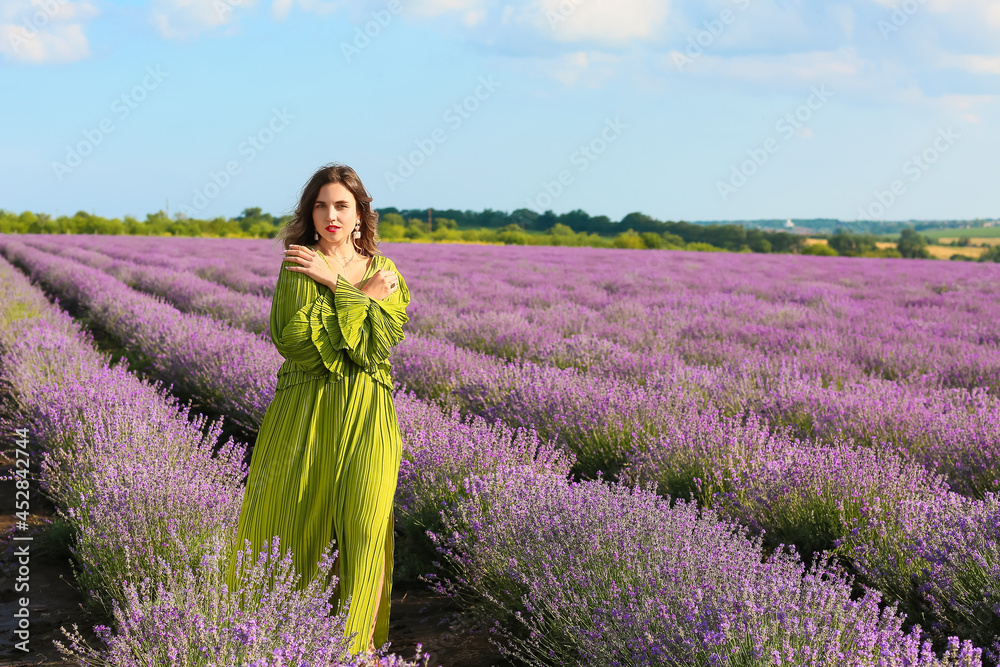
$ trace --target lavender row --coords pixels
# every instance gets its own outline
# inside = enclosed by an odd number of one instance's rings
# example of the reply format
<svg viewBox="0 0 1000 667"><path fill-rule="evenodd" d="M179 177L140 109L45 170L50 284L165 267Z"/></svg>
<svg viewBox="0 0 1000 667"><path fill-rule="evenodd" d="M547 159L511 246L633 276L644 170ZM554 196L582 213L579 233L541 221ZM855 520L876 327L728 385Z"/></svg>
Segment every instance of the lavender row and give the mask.
<svg viewBox="0 0 1000 667"><path fill-rule="evenodd" d="M465 483L469 497L445 513L445 530L434 536L444 559L457 574L438 578L439 590L470 603L498 637L506 653L529 664L650 665L749 665L966 666L981 665L981 651L970 642L950 638L943 656L937 657L919 628L902 631L903 618L892 606L881 610L879 593L869 589L860 600L852 599L851 579L824 560L806 571L796 554L778 550L768 557L759 540L750 537L741 528L681 500L672 504L652 491L593 480L574 484L564 478L523 471L516 474L471 478Z"/></svg>
<svg viewBox="0 0 1000 667"><path fill-rule="evenodd" d="M477 412L489 418L505 418L519 426L539 428L546 436L558 438L586 470L614 470L629 453L642 447L641 438L655 433L659 423L668 426L679 405L688 405L704 394L709 404L733 412L757 411L778 424L795 424L799 433L825 442L846 434L861 441L888 441L915 454L925 464L946 471L955 487L976 495L997 487L995 470L1000 424L1000 411L991 397L952 390L925 389L923 393L883 381L867 379L839 391L824 387L822 378L810 378L792 362L779 365L757 356L723 370L689 367L675 358L654 373L640 366L634 370L647 374L649 388L630 387L596 368L591 371L598 379L532 365L512 366L411 336L411 344L426 348L415 356L406 352L398 377L428 395L461 400L463 411ZM461 384L455 377L478 367L480 376ZM511 396L495 394L497 387L509 387ZM688 387L688 396L677 396L676 387ZM444 389L430 387L427 383L447 383ZM667 388L666 398L656 388ZM425 367L433 359L434 368Z"/></svg>
<svg viewBox="0 0 1000 667"><path fill-rule="evenodd" d="M869 275L850 289L836 283L815 286L801 267L785 267L798 282L777 284L754 276L756 285L728 284L718 277L732 272L709 264L719 258L702 258L698 276L682 275L672 266L650 267L650 287L644 292L635 287L627 291L587 283L587 276L578 276L579 288L545 280L530 286L496 288L504 278L476 265L460 280L441 275L428 279L423 301L413 309L414 330L446 338L466 347L512 359L526 358L545 363L592 365L603 357L613 369L621 359L629 372L648 355L672 364L675 356L689 363L725 366L749 356L797 358L802 366L824 374L829 382L850 382L869 376L908 382L931 377L939 386L969 388L984 386L995 392L1000 388L1000 363L997 359L1000 313L992 284L999 276L987 269L967 285L927 285L913 291L905 274L877 281ZM557 356L561 346L592 351L577 358ZM831 261L825 258L799 258L813 264ZM793 262L791 258L767 258L771 262ZM753 264L756 258L739 257L739 262ZM567 261L563 269L572 275L574 267ZM632 378L641 382L642 373L630 372ZM587 298L595 290L605 298ZM420 288L420 273L411 279Z"/></svg>
<svg viewBox="0 0 1000 667"><path fill-rule="evenodd" d="M420 292L412 307L412 329L501 357L567 365L588 364L595 358L634 356L623 364L637 382L651 366L646 356L679 356L688 362L724 365L749 355L795 355L804 367L824 373L829 381L855 381L867 374L895 380L932 375L942 386L995 386L1000 368L995 360L1000 337L996 268L984 265L953 267L938 263L783 256L722 257L695 253L644 253L576 248L502 248L397 244L389 249ZM179 240L165 243L139 237L116 239L69 237L75 243L112 255L184 269L208 265L220 276L238 275L249 267L265 276L272 275L281 254L273 243L236 240ZM564 347L580 348L580 354L565 357L558 352ZM273 291L272 279L263 294ZM624 258L630 270L620 270Z"/></svg>
<svg viewBox="0 0 1000 667"><path fill-rule="evenodd" d="M926 464L947 471L955 487L978 495L997 486L995 468L1000 416L992 398L950 390L926 390L923 395L894 384L870 379L839 392L822 386L822 378L810 378L786 364L777 366L760 358L744 360L737 370L688 367L678 360L649 377L662 376L644 388L630 387L606 373L593 369L592 374L609 376L597 379L531 365L511 366L466 353L446 370L440 366L460 351L411 337L412 345L436 348L405 357L400 377L426 394L462 399L462 408L492 418L505 418L520 426L540 428L545 435L560 439L565 448L574 453L585 470L614 470L629 453L643 446L637 437L654 435L659 423L668 426L679 405L690 405L698 396L708 395L711 405L724 407L731 412L758 411L779 424L795 424L801 433L823 441L846 434L863 441L890 440L916 454ZM480 368L480 377L458 386L455 376L472 368ZM514 389L514 402L493 390L504 386ZM432 391L427 380L449 383L445 391ZM676 387L688 387L688 396L677 396ZM435 368L421 366L434 356ZM667 389L666 398L655 387ZM562 416L563 423L550 423Z"/></svg>
<svg viewBox="0 0 1000 667"><path fill-rule="evenodd" d="M255 432L276 389L276 374L282 359L270 343L213 319L184 314L154 298L138 292L96 270L57 258L0 236L0 252L19 261L60 297L86 308L96 321L137 354L160 361L153 368L164 380L180 384L200 369L214 369L214 359L223 359L234 367L227 372L201 372L184 385L197 399L230 415L243 413L243 422L251 432ZM565 454L554 452L552 443L541 443L531 429L518 430L473 419L462 422L457 413L445 418L437 408L423 404L413 396L398 393L397 400L405 407L397 410L407 444L405 448L412 460L401 467L403 510L409 514L421 514L420 497L431 496L438 505L440 500L433 493L445 493L466 475L483 472L505 461L519 465L532 464L537 458L542 470L558 469L568 472L569 460ZM439 491L417 494L413 489L419 487ZM428 433L438 434L428 442ZM71 273L72 281L63 277Z"/></svg>
<svg viewBox="0 0 1000 667"><path fill-rule="evenodd" d="M817 444L834 444L847 440L887 451L896 451L945 476L955 490L975 496L1000 488L996 472L1000 457L1000 411L996 397L956 390L928 390L922 395L883 380L871 380L838 391L787 367L770 382L761 382L755 368L721 369L678 366L672 374L655 376L644 385L526 362L509 363L455 346L449 342L410 335L392 352L395 380L424 397L492 421L500 420L515 426L535 428L542 437L553 439L577 458L576 472L593 475L598 469L613 475L633 456L644 451L673 429L696 433L699 425L690 415L714 411L736 416L765 419L769 428L789 427L795 435Z"/></svg>
<svg viewBox="0 0 1000 667"><path fill-rule="evenodd" d="M537 344L528 358L539 357L558 367L588 368L588 377L579 380L599 387L620 386L625 381L671 387L681 383L693 394L706 394L710 404L732 413L755 412L766 416L775 423L794 425L801 436L826 441L845 434L861 441L884 441L917 455L925 464L946 471L955 488L977 495L999 488L994 472L1000 437L1000 410L996 399L980 389L966 391L938 387L930 380L905 384L867 376L860 368L832 371L838 360L825 353L815 356L775 357L752 351L742 355L736 346L722 365L692 366L673 353L638 353L605 339L575 336L567 340L544 329L531 335ZM583 466L612 468L622 452L634 448L633 444L619 442L622 436L611 434L607 439L587 433L569 437L568 447L577 454ZM428 381L449 383L451 374L437 367L434 377L415 378L410 385L421 389ZM499 337L510 329L494 319L481 329ZM498 412L490 401L479 400L478 408L489 414ZM584 450L589 447L604 450L595 462ZM645 401L653 392L638 391ZM586 429L587 415L577 414ZM535 423L530 419L522 419L521 426ZM537 415L545 421L547 411ZM839 378L831 387L831 376Z"/></svg>
<svg viewBox="0 0 1000 667"><path fill-rule="evenodd" d="M97 322L127 350L145 359L154 374L218 412L224 414L247 430L255 430L273 396L281 358L276 349L258 336L210 317L183 313L159 299L135 291L113 277L72 260L45 253L10 238L0 236L0 252L11 262L20 266L65 303L82 311Z"/></svg>
<svg viewBox="0 0 1000 667"><path fill-rule="evenodd" d="M182 311L220 318L253 332L269 336L270 300L264 297L237 292L183 270L113 258L101 253L89 250L47 235L38 235L24 238L29 245L40 250L70 259L103 271L134 289L161 297Z"/></svg>
<svg viewBox="0 0 1000 667"><path fill-rule="evenodd" d="M436 512L460 492L461 482L469 475L523 466L553 474L567 474L572 461L551 443L542 441L529 429L515 429L474 419L463 421L404 393L397 393L397 411L404 438L404 460L401 464L399 494L400 525L404 533L417 534L440 523ZM223 353L229 352L228 343L237 332L247 338L245 344L262 362L242 368L253 386L263 387L261 397L273 396L280 357L263 341L211 319L186 315L152 298L134 291L99 271L46 254L0 237L0 252L17 259L51 289L81 305L106 329L124 337L122 342L144 356L158 355L163 361L156 369L165 377L173 378L171 370L198 367L200 355L213 355L212 344ZM221 409L247 392L240 379L217 374L204 374L201 386L189 384L201 401L215 397ZM173 348L150 347L150 332L138 328L138 335L125 338L132 330L115 326L115 318L125 319L131 316L159 332L165 339L182 340L188 328L197 327L204 345L201 349L183 344ZM267 404L261 403L256 413L247 413L249 429L256 430ZM71 281L60 278L67 269L75 278Z"/></svg>
<svg viewBox="0 0 1000 667"><path fill-rule="evenodd" d="M69 316L52 305L5 261L0 258L0 339L2 378L17 402L21 420L42 459L39 487L53 498L78 537L71 549L78 566L78 587L91 593L90 604L114 618L116 629L101 625L94 630L106 645L100 649L88 645L75 626L57 646L66 658L116 666L166 663L272 665L284 660L297 664L304 659L347 665L359 664L347 655L346 612L330 616L329 589L322 590L314 583L301 590L292 572L291 553L281 559L277 541L259 555L234 550L236 519L242 497L243 447L230 440L219 447L219 428L191 415L159 386L141 381L119 366L111 368ZM257 556L236 590L229 592L224 583L226 564L234 555L240 560ZM261 605L247 606L250 591L260 594ZM323 563L324 573L333 567L328 553Z"/></svg>
<svg viewBox="0 0 1000 667"><path fill-rule="evenodd" d="M280 248L272 241L254 241L239 239L156 238L150 237L117 236L104 238L86 235L68 235L60 238L68 245L101 253L112 258L128 261L143 265L187 271L205 279L245 293L263 296L272 296L275 286L274 273L281 260ZM21 235L21 239L44 240L45 235Z"/></svg>
<svg viewBox="0 0 1000 667"><path fill-rule="evenodd" d="M943 387L986 388L995 393L1000 382L1000 319L993 266L943 267L938 263L796 257L688 257L668 265L662 257L677 258L685 253L636 257L622 281L607 280L604 276L620 276L620 251L554 248L507 249L502 257L492 248L401 246L390 248L418 290L411 316L412 330L507 359L574 367L641 383L651 374L669 371L679 363L727 367L747 359L793 358L802 370L837 385L863 382L871 377ZM280 253L265 243L236 240L188 240L156 244L140 237L117 240L72 237L74 242L111 255L188 270L211 268L214 280L252 270L273 275ZM533 275L531 281L508 270L512 264ZM853 278L840 277L849 268ZM923 285L915 287L913 272Z"/></svg>

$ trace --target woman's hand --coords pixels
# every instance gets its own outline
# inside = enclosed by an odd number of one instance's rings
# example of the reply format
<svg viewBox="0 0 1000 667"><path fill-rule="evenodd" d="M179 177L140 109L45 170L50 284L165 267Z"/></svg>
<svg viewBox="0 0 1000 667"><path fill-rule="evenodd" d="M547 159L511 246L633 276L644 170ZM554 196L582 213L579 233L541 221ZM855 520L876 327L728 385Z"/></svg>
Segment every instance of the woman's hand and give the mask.
<svg viewBox="0 0 1000 667"><path fill-rule="evenodd" d="M313 249L298 245L291 245L285 252L285 261L296 262L299 266L284 267L288 270L303 273L318 282L334 289L336 285L338 274L334 272L327 262Z"/></svg>
<svg viewBox="0 0 1000 667"><path fill-rule="evenodd" d="M386 269L380 269L369 278L361 290L370 297L379 300L383 300L398 290L398 279L397 275L394 271Z"/></svg>

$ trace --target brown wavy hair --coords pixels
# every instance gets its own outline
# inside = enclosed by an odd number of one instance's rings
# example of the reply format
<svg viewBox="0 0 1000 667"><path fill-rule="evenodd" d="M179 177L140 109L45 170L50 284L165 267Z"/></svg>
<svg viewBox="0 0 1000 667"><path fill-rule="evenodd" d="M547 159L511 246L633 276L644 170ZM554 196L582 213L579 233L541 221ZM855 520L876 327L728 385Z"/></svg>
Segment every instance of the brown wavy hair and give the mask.
<svg viewBox="0 0 1000 667"><path fill-rule="evenodd" d="M312 214L321 187L329 183L340 183L352 193L356 202L356 208L361 221L361 236L357 239L351 238L357 251L367 256L381 254L377 247L380 241L377 233L378 213L370 207L373 199L354 170L347 165L332 163L319 168L312 176L303 188L293 217L279 232L276 238L281 240L286 251L290 245L313 245L315 230Z"/></svg>

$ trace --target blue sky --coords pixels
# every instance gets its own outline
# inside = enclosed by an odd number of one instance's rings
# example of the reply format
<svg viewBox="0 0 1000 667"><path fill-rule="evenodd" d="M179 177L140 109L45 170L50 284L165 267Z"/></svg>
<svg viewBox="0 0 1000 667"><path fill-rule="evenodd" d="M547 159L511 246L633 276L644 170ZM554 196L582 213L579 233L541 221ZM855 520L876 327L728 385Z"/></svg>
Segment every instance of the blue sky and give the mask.
<svg viewBox="0 0 1000 667"><path fill-rule="evenodd" d="M663 220L732 220L765 218L916 219L994 218L1000 215L1000 4L992 0L865 0L820 3L791 0L510 0L361 0L349 3L326 0L0 0L0 208L68 214L81 209L109 217L142 216L170 205L199 217L233 216L249 205L287 214L310 173L328 161L354 166L379 207L584 211L617 219L636 210Z"/></svg>

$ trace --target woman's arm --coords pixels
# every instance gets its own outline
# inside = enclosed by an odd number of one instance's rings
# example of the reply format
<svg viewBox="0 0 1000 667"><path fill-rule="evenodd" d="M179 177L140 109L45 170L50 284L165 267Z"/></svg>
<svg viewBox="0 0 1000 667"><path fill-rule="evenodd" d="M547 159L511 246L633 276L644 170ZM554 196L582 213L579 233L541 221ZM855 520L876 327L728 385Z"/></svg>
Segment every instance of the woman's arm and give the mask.
<svg viewBox="0 0 1000 667"><path fill-rule="evenodd" d="M336 327L340 333L340 349L346 349L349 357L360 366L370 369L387 360L391 348L405 338L402 327L409 319L405 311L411 298L405 281L391 260L386 260L385 270L394 274L398 288L382 299L373 298L344 279L340 279L334 297L335 313L323 313L322 325L330 329Z"/></svg>
<svg viewBox="0 0 1000 667"><path fill-rule="evenodd" d="M303 273L287 269L298 267L294 262L284 261L282 265L272 300L270 319L270 330L271 338L279 352L283 357L294 362L304 370L321 375L328 367L312 339L308 324L308 315L319 296L318 285L313 279Z"/></svg>
<svg viewBox="0 0 1000 667"><path fill-rule="evenodd" d="M334 291L303 272L286 270L285 266L299 266L293 262L284 262L272 302L270 327L272 339L280 353L307 371L320 374L326 370L333 370L340 362L340 350L346 350L349 358L364 369L373 369L387 359L391 348L404 338L402 327L408 320L405 310L410 298L407 285L391 260L385 260L385 269L394 272L399 287L384 299L374 299L338 274Z"/></svg>

